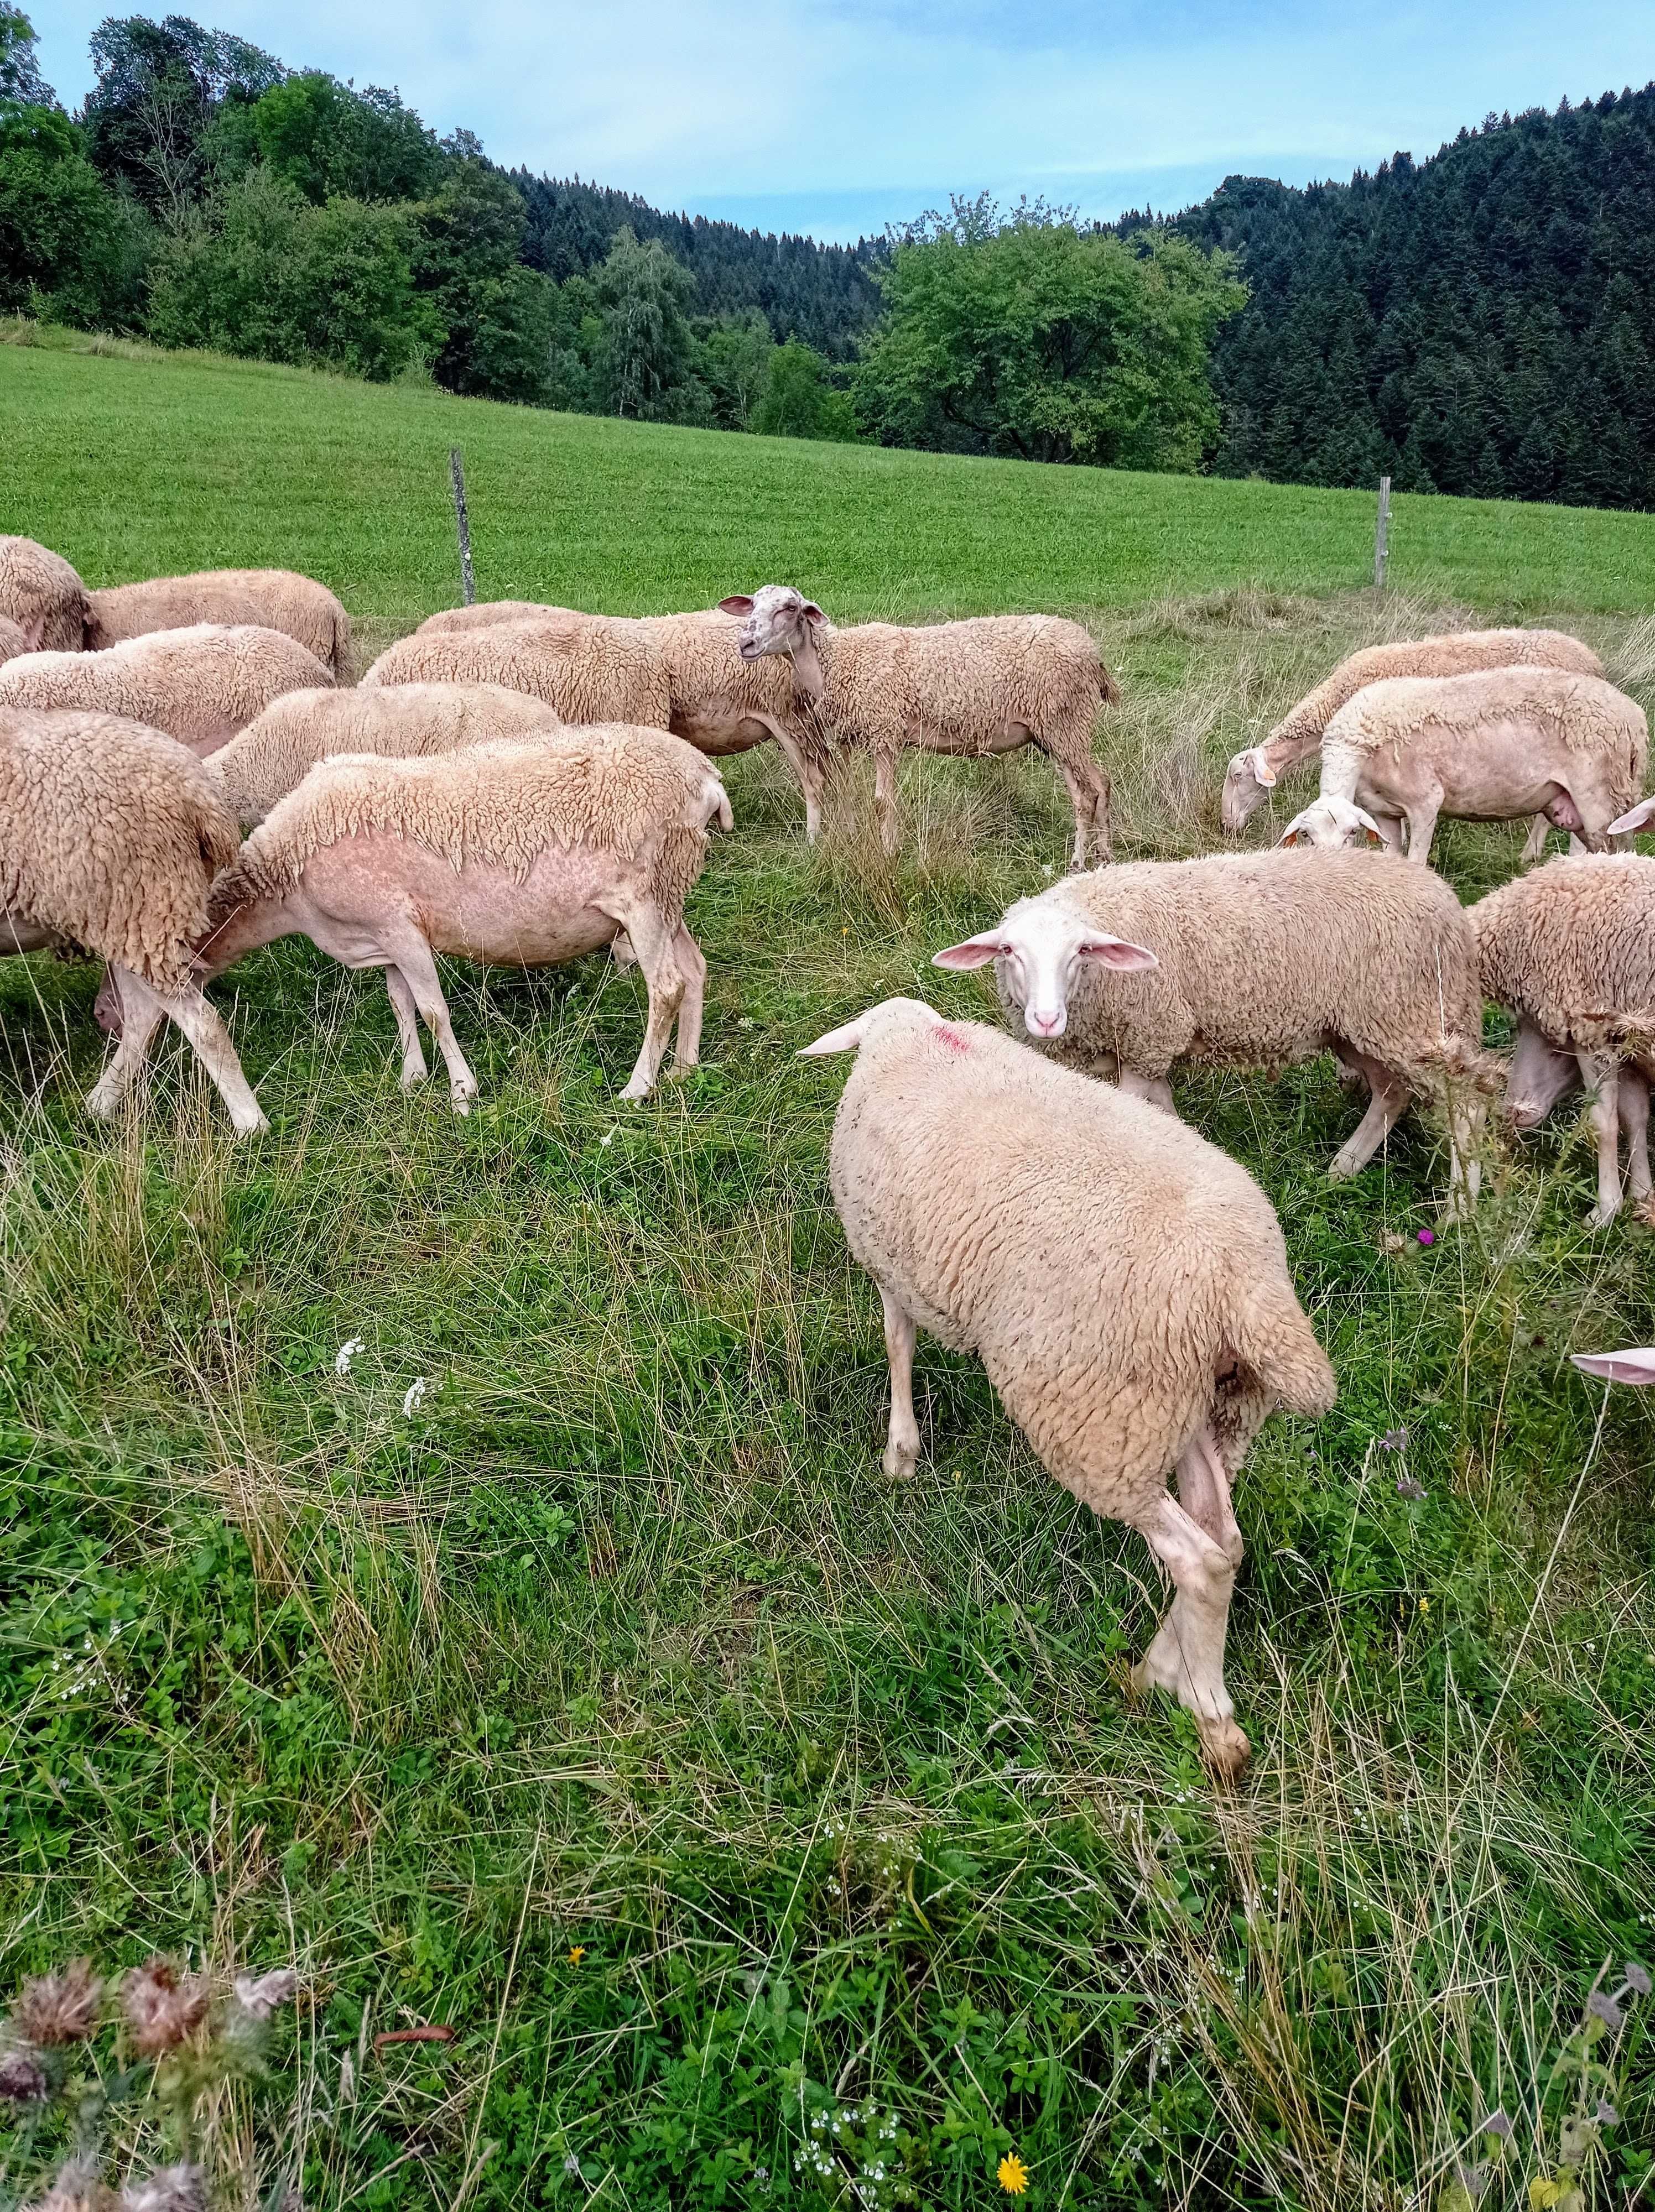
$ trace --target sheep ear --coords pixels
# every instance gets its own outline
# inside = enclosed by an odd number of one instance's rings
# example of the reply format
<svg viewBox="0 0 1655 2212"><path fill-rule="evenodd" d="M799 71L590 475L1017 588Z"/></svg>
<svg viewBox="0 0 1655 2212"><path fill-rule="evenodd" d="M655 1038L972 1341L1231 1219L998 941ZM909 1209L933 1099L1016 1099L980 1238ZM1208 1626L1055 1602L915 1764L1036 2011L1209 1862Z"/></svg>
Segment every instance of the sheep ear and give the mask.
<svg viewBox="0 0 1655 2212"><path fill-rule="evenodd" d="M813 628L822 624L827 620L824 611L816 603L806 601L801 606L800 612L803 619Z"/></svg>
<svg viewBox="0 0 1655 2212"><path fill-rule="evenodd" d="M1655 819L1655 796L1645 799L1608 825L1607 834L1612 835L1630 833L1643 829Z"/></svg>
<svg viewBox="0 0 1655 2212"><path fill-rule="evenodd" d="M1276 772L1270 765L1262 747L1254 747L1246 757L1255 781L1264 789L1274 788L1278 781Z"/></svg>
<svg viewBox="0 0 1655 2212"><path fill-rule="evenodd" d="M1594 1355L1571 1355L1572 1362L1583 1371L1601 1379L1638 1384L1655 1383L1655 1347L1628 1349L1610 1353Z"/></svg>
<svg viewBox="0 0 1655 2212"><path fill-rule="evenodd" d="M855 1050L863 1041L873 1009L849 1022L831 1030L800 1049L797 1056L820 1056Z"/></svg>
<svg viewBox="0 0 1655 2212"><path fill-rule="evenodd" d="M1110 937L1100 937L1086 940L1077 950L1080 957L1124 971L1152 969L1159 966L1158 957L1147 948Z"/></svg>
<svg viewBox="0 0 1655 2212"><path fill-rule="evenodd" d="M939 951L933 956L933 964L946 969L962 970L979 968L999 957L1008 956L1012 949L999 933L984 933Z"/></svg>
<svg viewBox="0 0 1655 2212"><path fill-rule="evenodd" d="M1372 842L1383 847L1386 842L1376 821L1365 811L1360 808L1352 808L1356 823L1367 832Z"/></svg>
<svg viewBox="0 0 1655 2212"><path fill-rule="evenodd" d="M1292 820L1276 842L1279 847L1291 847L1309 840L1308 817L1306 813L1302 812Z"/></svg>
<svg viewBox="0 0 1655 2212"><path fill-rule="evenodd" d="M751 612L754 602L751 595L738 594L725 598L718 603L718 610L730 615L745 617Z"/></svg>

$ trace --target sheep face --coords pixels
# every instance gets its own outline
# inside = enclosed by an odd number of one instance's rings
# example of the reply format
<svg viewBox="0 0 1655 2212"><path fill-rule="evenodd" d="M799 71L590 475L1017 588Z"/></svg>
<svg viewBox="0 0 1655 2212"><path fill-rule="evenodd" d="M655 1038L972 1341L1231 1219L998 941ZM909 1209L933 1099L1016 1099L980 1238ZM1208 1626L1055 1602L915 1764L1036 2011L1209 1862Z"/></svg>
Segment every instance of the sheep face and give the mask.
<svg viewBox="0 0 1655 2212"><path fill-rule="evenodd" d="M1153 951L1101 933L1082 915L1056 903L1033 900L1012 908L997 927L934 954L933 964L949 969L965 969L1004 961L1004 981L1010 1000L1021 1007L1027 1033L1043 1042L1062 1037L1068 1025L1069 1002L1076 975L1084 965L1094 964L1127 972L1155 969L1159 963Z"/></svg>
<svg viewBox="0 0 1655 2212"><path fill-rule="evenodd" d="M814 634L827 619L819 606L807 600L794 587L770 584L751 595L734 595L720 601L720 611L740 618L738 648L744 661L751 661L774 653L796 653L812 647Z"/></svg>
<svg viewBox="0 0 1655 2212"><path fill-rule="evenodd" d="M1321 797L1293 818L1277 842L1281 847L1310 846L1323 849L1337 849L1369 844L1383 846L1385 842L1373 817L1351 801L1335 796Z"/></svg>
<svg viewBox="0 0 1655 2212"><path fill-rule="evenodd" d="M1239 834L1265 798L1266 792L1275 785L1277 778L1262 747L1251 747L1237 753L1229 763L1221 794L1220 811L1223 828L1231 834Z"/></svg>
<svg viewBox="0 0 1655 2212"><path fill-rule="evenodd" d="M1514 1130L1530 1130L1541 1126L1555 1105L1581 1080L1575 1056L1554 1048L1530 1021L1520 1022L1506 1082L1504 1103L1505 1112Z"/></svg>

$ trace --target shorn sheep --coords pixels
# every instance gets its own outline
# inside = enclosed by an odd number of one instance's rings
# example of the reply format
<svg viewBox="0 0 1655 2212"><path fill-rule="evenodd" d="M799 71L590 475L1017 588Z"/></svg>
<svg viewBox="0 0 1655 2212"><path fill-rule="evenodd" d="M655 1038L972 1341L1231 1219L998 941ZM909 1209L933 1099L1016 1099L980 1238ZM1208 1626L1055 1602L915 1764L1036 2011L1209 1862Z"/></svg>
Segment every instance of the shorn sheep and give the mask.
<svg viewBox="0 0 1655 2212"><path fill-rule="evenodd" d="M215 884L202 959L212 975L253 948L298 931L350 968L383 967L402 1046L405 1089L425 1079L417 1016L423 1018L442 1052L455 1110L465 1114L478 1087L456 1041L433 954L529 967L563 963L625 938L648 987L645 1042L622 1097L641 1100L653 1089L676 1021L679 1065L697 1062L706 964L684 921L685 901L703 864L709 824L731 825L729 805L717 772L695 750L660 730L603 725L421 759L345 755L321 763L276 807Z"/></svg>
<svg viewBox="0 0 1655 2212"><path fill-rule="evenodd" d="M885 850L894 854L901 842L897 802L897 763L905 747L971 758L995 756L1032 744L1054 761L1068 789L1075 821L1074 866L1084 866L1090 849L1109 859L1109 778L1092 756L1099 707L1121 695L1088 633L1079 623L1044 615L997 616L912 628L873 623L837 630L818 607L791 586L766 585L755 593L727 597L720 607L740 620L739 649L744 660L786 654L801 699L818 718L827 737L874 757L876 805Z"/></svg>
<svg viewBox="0 0 1655 2212"><path fill-rule="evenodd" d="M1415 861L1427 862L1439 816L1491 822L1536 815L1601 850L1609 826L1640 793L1647 757L1647 724L1641 707L1602 678L1547 668L1511 667L1459 677L1390 679L1366 686L1334 715L1323 737L1319 798L1292 820L1280 842L1333 847L1372 838L1401 851Z"/></svg>
<svg viewBox="0 0 1655 2212"><path fill-rule="evenodd" d="M149 1042L164 1018L179 1026L224 1098L237 1132L246 1134L267 1127L220 1018L204 998L192 971L192 945L205 927L213 874L233 861L240 841L236 827L201 763L176 740L132 721L98 713L0 709L0 951L16 953L68 944L103 957L120 1005L120 1044L86 1103L100 1117L113 1115L141 1066Z"/></svg>
<svg viewBox="0 0 1655 2212"><path fill-rule="evenodd" d="M24 651L80 651L83 644L88 594L75 568L59 555L31 538L16 536L0 536L0 613L16 623L24 635Z"/></svg>
<svg viewBox="0 0 1655 2212"><path fill-rule="evenodd" d="M284 693L300 689L330 687L332 678L313 656L285 634L265 628L199 626L147 635L94 653L41 653L25 655L0 667L0 706L77 709L120 715L163 731L204 757L217 749Z"/></svg>
<svg viewBox="0 0 1655 2212"><path fill-rule="evenodd" d="M255 827L319 760L343 753L406 758L448 752L489 741L525 738L563 726L545 702L498 685L434 684L292 691L276 701L210 758L210 771L244 828Z"/></svg>
<svg viewBox="0 0 1655 2212"><path fill-rule="evenodd" d="M1579 1080L1592 1095L1591 1119L1597 1145L1597 1203L1588 1218L1597 1226L1614 1219L1622 1203L1618 1137L1624 1127L1628 1146L1628 1180L1634 1200L1648 1200L1652 1188L1648 1148L1649 1074L1655 1066L1655 860L1617 854L1562 858L1500 888L1469 909L1478 943L1483 994L1516 1015L1518 1025L1506 1086L1506 1113L1517 1129L1535 1128Z"/></svg>
<svg viewBox="0 0 1655 2212"><path fill-rule="evenodd" d="M328 587L302 574L282 569L223 569L143 580L90 592L84 634L87 649L98 650L153 632L208 623L222 627L260 627L282 632L303 647L338 680L349 680L353 673L350 620L342 603Z"/></svg>
<svg viewBox="0 0 1655 2212"><path fill-rule="evenodd" d="M1459 675L1499 666L1535 664L1602 676L1602 662L1592 650L1566 633L1547 629L1506 629L1460 632L1365 648L1351 655L1276 725L1263 743L1236 753L1228 765L1220 806L1225 830L1238 834L1283 773L1319 751L1326 726L1336 711L1369 684L1392 678ZM1550 824L1536 815L1524 858L1538 858Z"/></svg>
<svg viewBox="0 0 1655 2212"><path fill-rule="evenodd" d="M937 966L957 970L995 963L1001 999L1040 1048L1173 1113L1171 1071L1190 1061L1277 1069L1329 1049L1370 1088L1367 1112L1329 1166L1334 1177L1354 1177L1369 1161L1417 1094L1445 1102L1451 1127L1450 1220L1469 1212L1481 1178L1473 1149L1484 1113L1480 1088L1487 1082L1475 933L1451 888L1434 874L1370 853L1269 852L1116 866L1065 879L1012 906L995 927L934 956Z"/></svg>
<svg viewBox="0 0 1655 2212"><path fill-rule="evenodd" d="M436 682L496 684L541 699L569 724L623 723L666 729L671 700L666 671L658 651L626 626L595 622L581 615L557 615L453 629L418 631L391 646L370 667L361 680L365 687Z"/></svg>
<svg viewBox="0 0 1655 2212"><path fill-rule="evenodd" d="M917 1000L893 998L805 1048L809 1054L856 1051L837 1111L830 1153L830 1182L851 1251L880 1290L891 1382L886 1473L910 1473L920 1449L911 1388L916 1328L979 1356L1006 1408L1050 1473L1092 1510L1139 1529L1176 1588L1172 1607L1134 1674L1135 1686L1166 1688L1193 1713L1205 1756L1222 1776L1238 1774L1250 1753L1223 1676L1228 1608L1244 1547L1230 1492L1256 1432L1277 1406L1308 1417L1327 1413L1336 1397L1333 1372L1294 1294L1277 1216L1246 1170L1188 1127L1141 1102L1045 1062L989 1026L946 1021Z"/></svg>

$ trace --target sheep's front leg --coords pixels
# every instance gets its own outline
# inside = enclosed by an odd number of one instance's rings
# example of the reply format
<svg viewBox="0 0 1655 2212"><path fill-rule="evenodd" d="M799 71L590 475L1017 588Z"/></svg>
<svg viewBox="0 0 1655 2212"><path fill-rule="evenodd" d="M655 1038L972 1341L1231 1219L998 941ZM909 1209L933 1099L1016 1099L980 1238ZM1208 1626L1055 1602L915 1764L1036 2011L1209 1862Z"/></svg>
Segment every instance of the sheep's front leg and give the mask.
<svg viewBox="0 0 1655 2212"><path fill-rule="evenodd" d="M1441 793L1404 811L1408 830L1407 858L1428 866L1440 805ZM1384 835L1384 823L1381 817L1381 829Z"/></svg>
<svg viewBox="0 0 1655 2212"><path fill-rule="evenodd" d="M382 945L386 957L404 979L419 1013L429 1029L442 1055L449 1077L451 1102L457 1114L466 1115L479 1088L458 1043L429 944L410 920L382 933Z"/></svg>
<svg viewBox="0 0 1655 2212"><path fill-rule="evenodd" d="M1117 1086L1124 1094L1143 1100L1177 1119L1177 1109L1169 1079L1165 1076L1152 1078L1121 1066L1117 1074Z"/></svg>
<svg viewBox="0 0 1655 2212"><path fill-rule="evenodd" d="M823 775L819 766L794 738L776 728L776 742L802 792L806 811L806 833L807 843L814 845L820 836L822 816Z"/></svg>
<svg viewBox="0 0 1655 2212"><path fill-rule="evenodd" d="M1532 817L1528 835L1520 855L1519 865L1530 865L1543 856L1551 824L1544 811Z"/></svg>
<svg viewBox="0 0 1655 2212"><path fill-rule="evenodd" d="M1615 1060L1578 1054L1583 1083L1592 1094L1591 1120L1597 1146L1597 1204L1587 1217L1589 1225L1604 1226L1615 1218L1623 1201L1619 1159L1620 1120L1618 1066Z"/></svg>
<svg viewBox="0 0 1655 2212"><path fill-rule="evenodd" d="M1229 1607L1237 1569L1224 1547L1169 1494L1163 1493L1153 1507L1133 1519L1175 1585L1175 1600L1148 1650L1132 1674L1135 1690L1161 1687L1173 1693L1195 1717L1204 1755L1221 1779L1234 1779L1245 1765L1251 1747L1234 1718L1233 1705L1223 1678ZM1205 1468L1191 1476L1195 1490L1204 1498L1211 1471ZM1179 1467L1180 1487L1183 1486L1186 1454Z"/></svg>
<svg viewBox="0 0 1655 2212"><path fill-rule="evenodd" d="M395 1017L403 1057L400 1081L405 1091L428 1079L428 1070L419 1035L417 1005L406 978L393 963L385 968L387 994Z"/></svg>
<svg viewBox="0 0 1655 2212"><path fill-rule="evenodd" d="M173 994L159 993L132 971L121 966L109 970L115 978L123 1018L121 1043L109 1068L87 1102L94 1112L108 1113L141 1064L161 1018L166 1016L182 1031L223 1098L237 1133L245 1135L267 1129L269 1125L247 1081L221 1018L193 984Z"/></svg>
<svg viewBox="0 0 1655 2212"><path fill-rule="evenodd" d="M897 758L895 752L879 749L875 755L875 808L882 848L888 856L894 857L900 848L901 834L897 792Z"/></svg>
<svg viewBox="0 0 1655 2212"><path fill-rule="evenodd" d="M1620 1069L1617 1089L1620 1121L1628 1147L1628 1179L1632 1198L1640 1201L1647 1199L1652 1191L1648 1143L1650 1098L1649 1084L1640 1070L1624 1063Z"/></svg>
<svg viewBox="0 0 1655 2212"><path fill-rule="evenodd" d="M916 1467L920 1440L912 1395L912 1365L916 1339L916 1322L881 1285L885 1338L890 1373L891 1401L887 1443L882 1459L883 1472L892 1480L911 1477Z"/></svg>
<svg viewBox="0 0 1655 2212"><path fill-rule="evenodd" d="M1370 1087L1370 1102L1360 1123L1330 1163L1328 1172L1332 1179L1348 1179L1361 1172L1407 1109L1409 1093L1406 1084L1378 1063L1346 1045L1337 1048L1340 1060L1360 1073Z"/></svg>
<svg viewBox="0 0 1655 2212"><path fill-rule="evenodd" d="M645 899L617 893L613 904L598 900L600 909L619 921L626 931L645 981L648 995L648 1016L644 1042L628 1082L618 1095L630 1102L641 1102L653 1091L686 993L686 981L674 957L673 942L657 908ZM695 1025L699 1027L698 1008Z"/></svg>

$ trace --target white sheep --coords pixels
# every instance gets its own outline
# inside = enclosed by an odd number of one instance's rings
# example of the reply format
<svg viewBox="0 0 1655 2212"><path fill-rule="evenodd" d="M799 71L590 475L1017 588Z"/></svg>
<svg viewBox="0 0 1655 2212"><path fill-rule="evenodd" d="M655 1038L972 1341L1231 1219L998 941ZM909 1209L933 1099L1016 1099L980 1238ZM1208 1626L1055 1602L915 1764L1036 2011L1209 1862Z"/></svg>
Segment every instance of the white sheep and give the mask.
<svg viewBox="0 0 1655 2212"><path fill-rule="evenodd" d="M1459 675L1499 666L1536 664L1601 677L1602 663L1593 650L1567 634L1549 629L1506 629L1460 632L1366 647L1351 655L1280 721L1263 743L1236 753L1228 765L1220 806L1224 829L1238 834L1283 773L1319 751L1328 723L1336 711L1369 684L1390 678ZM1550 825L1542 813L1536 815L1524 858L1538 858Z"/></svg>
<svg viewBox="0 0 1655 2212"><path fill-rule="evenodd" d="M805 1048L858 1054L835 1116L830 1181L850 1249L881 1291L891 1390L886 1473L910 1473L921 1444L911 1395L916 1325L953 1349L977 1352L1010 1415L1050 1473L1093 1510L1139 1529L1176 1587L1172 1607L1135 1673L1135 1686L1167 1688L1193 1713L1205 1755L1222 1776L1238 1773L1250 1753L1223 1676L1228 1608L1244 1546L1230 1492L1254 1435L1276 1406L1311 1417L1332 1407L1335 1376L1294 1293L1278 1219L1246 1170L1189 1128L1143 1103L1046 1062L984 1024L949 1022L915 1000L891 999Z"/></svg>
<svg viewBox="0 0 1655 2212"><path fill-rule="evenodd" d="M670 694L666 669L658 651L629 626L569 613L447 630L423 629L399 641L378 658L361 680L364 686L441 682L496 684L539 698L570 725L613 722L666 729L670 714Z"/></svg>
<svg viewBox="0 0 1655 2212"><path fill-rule="evenodd" d="M280 631L301 644L339 681L349 681L353 671L350 620L342 603L327 586L300 573L282 569L222 569L147 580L94 591L88 594L85 642L94 651L153 632L209 624L219 627L258 627Z"/></svg>
<svg viewBox="0 0 1655 2212"><path fill-rule="evenodd" d="M650 1004L644 1045L622 1097L639 1100L652 1091L676 1020L679 1065L697 1063L706 964L684 921L685 901L703 864L709 824L731 825L728 802L716 771L696 751L661 730L603 724L419 759L344 755L320 763L276 806L215 884L202 958L210 975L255 947L298 931L350 968L383 967L401 1041L405 1088L425 1079L417 1016L423 1017L443 1053L454 1108L465 1114L478 1087L456 1041L433 954L532 967L569 961L624 938L643 972Z"/></svg>
<svg viewBox="0 0 1655 2212"><path fill-rule="evenodd" d="M1372 839L1401 851L1417 862L1427 862L1438 817L1488 821L1538 815L1599 850L1611 822L1640 794L1647 760L1647 724L1641 707L1602 678L1547 668L1516 666L1460 677L1387 679L1362 690L1333 716L1323 740L1320 795L1290 823L1280 842L1333 847Z"/></svg>
<svg viewBox="0 0 1655 2212"><path fill-rule="evenodd" d="M18 624L25 637L24 651L79 651L83 645L88 603L87 589L71 564L53 550L26 537L0 535L0 612Z"/></svg>
<svg viewBox="0 0 1655 2212"><path fill-rule="evenodd" d="M1506 1085L1506 1110L1516 1129L1533 1129L1579 1080L1592 1095L1591 1117L1597 1144L1598 1200L1589 1218L1595 1226L1613 1220L1622 1201L1618 1142L1623 1129L1628 1144L1628 1179L1634 1199L1648 1200L1652 1188L1648 1147L1649 1075L1655 1071L1655 860L1629 854L1561 858L1498 889L1469 910L1478 943L1483 993L1518 1017L1518 1027Z"/></svg>
<svg viewBox="0 0 1655 2212"><path fill-rule="evenodd" d="M104 958L119 1009L120 1043L86 1103L95 1115L112 1116L142 1065L149 1041L164 1018L180 1028L223 1097L239 1133L267 1127L217 1013L205 1002L192 971L192 943L204 927L212 874L233 860L240 840L236 827L201 763L176 740L132 721L95 712L42 711L0 708L0 952L25 952L55 945L75 945Z"/></svg>
<svg viewBox="0 0 1655 2212"><path fill-rule="evenodd" d="M1001 996L1038 1046L1173 1113L1170 1073L1185 1062L1281 1068L1330 1048L1371 1092L1367 1112L1329 1168L1336 1178L1357 1175L1418 1094L1445 1103L1451 1124L1450 1220L1469 1213L1481 1182L1475 1147L1484 1110L1478 1087L1487 1082L1475 934L1451 887L1433 873L1366 853L1273 851L1110 867L1070 878L1012 906L995 927L934 956L935 965L958 970L996 963Z"/></svg>
<svg viewBox="0 0 1655 2212"><path fill-rule="evenodd" d="M745 660L786 654L800 696L821 724L825 738L873 753L876 804L885 850L894 854L900 843L896 781L898 755L906 747L969 758L996 756L1031 744L1048 755L1065 779L1075 818L1074 866L1084 866L1090 847L1109 858L1109 778L1092 756L1098 708L1121 695L1088 633L1079 623L1045 615L995 616L915 628L873 623L838 630L794 587L768 584L755 593L727 597L720 607L740 619L739 650Z"/></svg>
<svg viewBox="0 0 1655 2212"><path fill-rule="evenodd" d="M502 623L515 623L563 616L575 617L580 611L519 600L483 602L439 611L421 623L413 635L447 633L493 626Z"/></svg>
<svg viewBox="0 0 1655 2212"><path fill-rule="evenodd" d="M255 827L320 759L344 753L405 757L452 751L491 740L523 738L563 726L552 709L537 697L493 684L412 684L287 692L210 757L210 769L244 828Z"/></svg>
<svg viewBox="0 0 1655 2212"><path fill-rule="evenodd" d="M119 715L168 733L203 757L216 750L281 695L297 689L331 687L332 678L313 655L287 635L266 628L198 626L145 635L112 647L88 653L35 653L0 665L0 706L77 709Z"/></svg>

